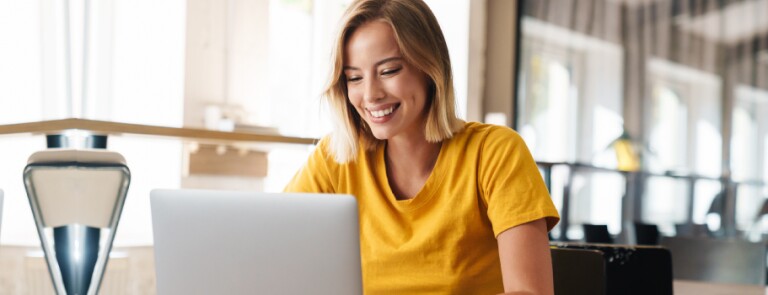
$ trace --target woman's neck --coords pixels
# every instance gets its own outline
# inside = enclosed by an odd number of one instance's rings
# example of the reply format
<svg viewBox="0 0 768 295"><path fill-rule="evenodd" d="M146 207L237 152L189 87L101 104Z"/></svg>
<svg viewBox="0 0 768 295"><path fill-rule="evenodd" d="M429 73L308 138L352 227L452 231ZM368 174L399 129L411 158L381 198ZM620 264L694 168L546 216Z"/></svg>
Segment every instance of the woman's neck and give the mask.
<svg viewBox="0 0 768 295"><path fill-rule="evenodd" d="M410 174L417 173L412 176L428 176L434 167L440 152L441 143L429 143L422 134L408 138L399 137L387 140L386 153L387 165L392 172L399 174Z"/></svg>

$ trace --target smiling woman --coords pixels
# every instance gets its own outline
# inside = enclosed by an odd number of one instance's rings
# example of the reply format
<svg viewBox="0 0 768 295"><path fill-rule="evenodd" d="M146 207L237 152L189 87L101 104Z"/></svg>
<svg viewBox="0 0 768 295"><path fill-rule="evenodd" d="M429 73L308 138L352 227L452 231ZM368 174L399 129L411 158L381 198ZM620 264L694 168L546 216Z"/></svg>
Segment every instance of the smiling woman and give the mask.
<svg viewBox="0 0 768 295"><path fill-rule="evenodd" d="M344 193L356 196L359 208L363 284L366 294L417 293L461 294L491 294L504 292L553 293L551 260L546 232L558 222L559 217L530 153L518 134L509 128L459 120L456 113L451 65L445 40L436 19L425 3L419 0L363 0L353 2L347 11L334 48L332 77L324 95L331 106L334 132L322 139L304 167L294 177L285 190L292 192Z"/></svg>
<svg viewBox="0 0 768 295"><path fill-rule="evenodd" d="M349 39L346 50L345 67L349 100L376 139L382 140L397 137L425 138L421 120L428 94L427 83L428 78L424 73L404 60L398 46L391 26L383 21L374 21L365 24L356 30Z"/></svg>
<svg viewBox="0 0 768 295"><path fill-rule="evenodd" d="M335 129L346 131L333 133L330 139L336 161L343 162L354 159L356 151L356 142L359 136L367 149L375 148L378 139L385 139L365 131L371 127L366 125L365 112L360 112L362 99L368 100L368 107L378 112L392 106L399 108L402 104L384 105L379 102L386 91L391 91L389 100L401 100L413 98L411 103L406 103L406 109L415 108L416 115L397 124L408 124L425 111L426 139L434 143L449 137L463 125L456 115L454 90L450 60L446 43L436 19L427 6L421 1L413 2L403 1L399 4L379 6L369 3L351 5L344 21L347 25L340 31L334 51L334 72L325 94L331 106L331 111L348 112L347 103L359 111L350 117L336 114ZM426 10L426 14L407 15L405 10L397 10L396 5L408 7L413 11ZM389 18L382 18L372 13L375 8L381 9L380 14L389 14ZM430 100L429 110L422 110L426 99ZM399 76L393 79L381 79L393 76ZM417 105L420 96L422 106ZM434 32L433 36L423 32ZM349 103L346 99L349 90Z"/></svg>

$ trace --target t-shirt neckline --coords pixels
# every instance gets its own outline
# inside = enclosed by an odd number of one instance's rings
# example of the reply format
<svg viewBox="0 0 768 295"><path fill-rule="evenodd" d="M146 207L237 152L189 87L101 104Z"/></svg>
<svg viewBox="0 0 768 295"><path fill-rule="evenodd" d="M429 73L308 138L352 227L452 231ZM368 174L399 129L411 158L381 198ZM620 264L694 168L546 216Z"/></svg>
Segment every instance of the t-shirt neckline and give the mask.
<svg viewBox="0 0 768 295"><path fill-rule="evenodd" d="M450 138L442 142L436 162L429 177L414 198L403 200L398 200L392 191L386 170L386 162L384 156L385 145L378 145L376 152L376 177L385 191L388 201L399 208L409 210L414 210L422 206L432 199L443 180L445 172L444 162L449 144Z"/></svg>

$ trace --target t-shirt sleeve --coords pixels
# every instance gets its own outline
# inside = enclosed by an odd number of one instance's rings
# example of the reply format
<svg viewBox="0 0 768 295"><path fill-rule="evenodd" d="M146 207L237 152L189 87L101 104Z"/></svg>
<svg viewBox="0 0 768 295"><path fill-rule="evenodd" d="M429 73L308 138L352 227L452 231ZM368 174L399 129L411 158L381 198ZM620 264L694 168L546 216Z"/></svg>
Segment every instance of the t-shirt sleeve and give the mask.
<svg viewBox="0 0 768 295"><path fill-rule="evenodd" d="M336 161L327 152L327 144L328 138L324 137L318 144L304 165L293 177L284 189L284 192L315 193L333 193L335 192L329 166Z"/></svg>
<svg viewBox="0 0 768 295"><path fill-rule="evenodd" d="M491 129L482 146L480 153L478 177L479 187L483 200L487 206L487 214L492 224L494 235L498 236L502 232L512 227L539 219L545 218L548 232L559 222L559 215L553 203L536 164L530 152L521 137L512 129L501 127Z"/></svg>

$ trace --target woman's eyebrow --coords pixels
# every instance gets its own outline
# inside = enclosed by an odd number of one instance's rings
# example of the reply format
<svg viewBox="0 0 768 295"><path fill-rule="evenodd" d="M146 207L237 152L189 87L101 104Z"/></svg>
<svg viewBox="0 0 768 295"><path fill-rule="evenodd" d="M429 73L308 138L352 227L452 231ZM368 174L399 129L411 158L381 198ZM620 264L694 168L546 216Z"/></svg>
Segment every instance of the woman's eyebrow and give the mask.
<svg viewBox="0 0 768 295"><path fill-rule="evenodd" d="M397 60L402 60L402 57L396 56L394 57L392 57L386 58L375 63L375 66L378 66L385 63Z"/></svg>
<svg viewBox="0 0 768 295"><path fill-rule="evenodd" d="M374 64L374 67L377 67L382 64L389 62L398 60L402 60L402 57L398 56L393 56L395 57L391 57L383 59L379 61ZM351 66L343 66L343 70L360 70L359 68Z"/></svg>

